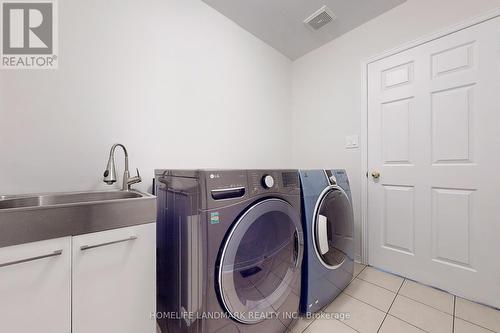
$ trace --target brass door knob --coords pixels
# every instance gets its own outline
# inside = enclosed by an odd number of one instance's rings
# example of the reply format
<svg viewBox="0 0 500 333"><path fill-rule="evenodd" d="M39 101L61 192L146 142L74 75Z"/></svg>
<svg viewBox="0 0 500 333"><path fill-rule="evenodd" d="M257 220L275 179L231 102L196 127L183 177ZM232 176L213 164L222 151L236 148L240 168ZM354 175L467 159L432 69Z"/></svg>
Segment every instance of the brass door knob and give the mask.
<svg viewBox="0 0 500 333"><path fill-rule="evenodd" d="M375 179L379 179L380 177L380 173L376 171L375 171L371 174L374 180Z"/></svg>

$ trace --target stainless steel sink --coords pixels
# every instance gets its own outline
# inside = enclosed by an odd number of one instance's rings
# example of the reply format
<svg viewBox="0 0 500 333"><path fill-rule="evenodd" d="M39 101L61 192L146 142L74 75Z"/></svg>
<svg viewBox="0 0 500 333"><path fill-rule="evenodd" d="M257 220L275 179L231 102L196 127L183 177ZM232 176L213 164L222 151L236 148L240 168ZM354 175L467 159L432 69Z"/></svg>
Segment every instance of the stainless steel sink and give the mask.
<svg viewBox="0 0 500 333"><path fill-rule="evenodd" d="M16 198L12 198L4 197L4 200L0 200L0 209L5 209L29 207L34 207L56 205L64 204L97 202L102 201L123 199L139 198L143 196L138 192L126 191L119 191L111 192L90 192L47 195L31 196Z"/></svg>
<svg viewBox="0 0 500 333"><path fill-rule="evenodd" d="M84 192L70 193L54 193L31 195L0 196L0 247L54 238L77 235L153 222L156 220L156 198L152 195L133 190L125 191Z"/></svg>

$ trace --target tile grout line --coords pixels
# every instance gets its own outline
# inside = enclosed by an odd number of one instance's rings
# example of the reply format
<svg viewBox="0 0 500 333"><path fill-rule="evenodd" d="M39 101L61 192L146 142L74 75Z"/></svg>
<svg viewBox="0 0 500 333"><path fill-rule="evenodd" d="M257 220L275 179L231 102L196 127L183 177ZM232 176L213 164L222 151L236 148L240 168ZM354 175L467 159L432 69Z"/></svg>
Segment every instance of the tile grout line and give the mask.
<svg viewBox="0 0 500 333"><path fill-rule="evenodd" d="M339 319L334 318L333 320L335 320L339 322L353 330L359 333L361 333L361 332L347 324L343 321ZM306 329L302 331L302 333L306 331L305 330L315 321L319 319L315 318L307 327ZM323 308L321 311L322 313L326 313L323 310L331 304L334 302L332 301L333 302ZM339 295L343 293L342 291ZM350 296L349 294L348 296Z"/></svg>
<svg viewBox="0 0 500 333"><path fill-rule="evenodd" d="M441 312L445 314L450 315L450 314L427 304L421 302L410 297L400 294L400 292L407 278L401 277L403 280L396 293L392 290L386 288L372 282L361 279L359 276L369 265L365 265L363 269L352 279L346 288L342 289L340 293L342 293L379 311L384 312L384 311L368 303L349 294L345 293L345 290L356 278L362 281L383 289L390 292L396 295L392 302L383 319L377 332L380 330L388 315L418 329L424 332L429 333L429 332L417 326L391 314L389 312L393 305L398 295L414 301L428 307ZM358 330L345 323L343 320L335 319L356 332L360 332ZM319 318L314 318L308 326L301 332L304 332ZM331 303L321 309L320 311L323 312ZM474 323L464 320L472 324L487 329L475 323ZM448 293L449 294L456 300L456 296L452 294ZM455 313L455 308L452 312ZM488 329L489 331L494 332Z"/></svg>
<svg viewBox="0 0 500 333"><path fill-rule="evenodd" d="M299 332L302 333L306 331L309 327L310 326L313 324L316 319L315 317L304 329ZM290 331L292 331L291 329Z"/></svg>
<svg viewBox="0 0 500 333"><path fill-rule="evenodd" d="M455 317L474 325L489 331L493 333L498 333L490 329L479 324L456 316L437 308L402 294L400 294L403 285L406 280L413 281L403 277L403 282L396 295L396 296L400 296L418 303L452 317L454 322ZM371 282L358 278L358 279L362 281L373 285L381 288L394 294L394 291L388 289ZM410 323L403 319L393 315L389 314L393 317L421 330L427 332L423 329ZM345 294L355 299L368 305L377 310L382 311L374 306L349 294ZM456 301L457 296L450 293L446 293L453 297ZM456 313L454 308L453 313ZM455 308L455 303L453 307ZM391 306L392 308L392 303Z"/></svg>
<svg viewBox="0 0 500 333"><path fill-rule="evenodd" d="M359 299L351 295L344 292L343 294L358 301L367 305L383 313L385 313L385 311L378 308L371 304L366 302L366 301Z"/></svg>
<svg viewBox="0 0 500 333"><path fill-rule="evenodd" d="M402 288L404 284L407 280L409 281L413 281L406 278L405 278L401 287L398 291L397 296L401 296L414 301L421 304L432 308L436 310L438 310L438 309L413 299L402 294L400 294ZM394 315L390 315L397 319L402 321L424 332L429 333L428 331L409 322L405 320Z"/></svg>
<svg viewBox="0 0 500 333"><path fill-rule="evenodd" d="M358 273L358 275L357 273L354 277L353 275L353 280L357 278L368 266L369 265L365 265Z"/></svg>
<svg viewBox="0 0 500 333"><path fill-rule="evenodd" d="M353 273L353 278L346 287L339 292L339 295L343 293L344 291L356 278L367 266L368 268L368 265L360 264L365 266L363 268L358 274L354 275ZM304 333L318 318L314 317L313 320L299 333ZM324 313L324 311L329 305L333 303L336 298L333 301L326 305L317 312L322 313ZM348 327L353 328L348 325L339 320L338 320Z"/></svg>
<svg viewBox="0 0 500 333"><path fill-rule="evenodd" d="M424 285L416 281L400 276L391 273L385 272L383 272L392 276L398 277L403 279L403 283L408 280L430 288L435 289L453 297L456 297L456 295L450 293L433 287ZM403 294L399 294L401 287L397 292L397 294L401 295L401 296L419 303L427 306L444 313L450 315L454 316L453 315L447 312L437 308L433 306L422 302L418 300ZM384 289L393 293L395 293L396 292L373 282L362 279L364 278L356 277L358 279L362 281L373 285Z"/></svg>
<svg viewBox="0 0 500 333"><path fill-rule="evenodd" d="M422 301L417 300L402 294L399 294L399 296L400 296L413 301L421 304L431 308L435 310L445 314L449 316L454 316L454 315L442 310L435 307L422 302ZM451 295L450 293L450 295L454 297L454 295Z"/></svg>
<svg viewBox="0 0 500 333"><path fill-rule="evenodd" d="M451 314L442 311L433 307L413 299L402 294L400 294L400 292L405 281L410 280L406 278L404 278L404 280L402 284L397 293L396 297L399 296L412 300L425 306L431 307L433 309L444 313L449 315ZM431 333L426 330L414 324L409 322L404 319L400 318L395 315L387 313L387 315L395 318L413 327L414 327L423 332L429 333ZM392 304L391 307L392 309Z"/></svg>
<svg viewBox="0 0 500 333"><path fill-rule="evenodd" d="M498 332L483 326L480 324L473 322L470 321L462 318L460 317L456 317L456 318L466 322L472 325L476 326L493 333L500 333Z"/></svg>
<svg viewBox="0 0 500 333"><path fill-rule="evenodd" d="M447 315L453 317L455 316L451 314L435 307L424 303L420 301L407 296L400 293L405 281L413 281L402 277L403 281L398 290L395 297L400 296L418 303ZM357 279L383 289L392 293L394 293L394 291L381 286L377 284L370 281L364 280L361 278L357 277ZM396 316L392 315L391 316L408 324L425 332L428 332L423 329ZM362 302L380 311L380 309L370 304L351 295L347 294L353 298ZM450 293L446 292L445 293L450 295L455 298L456 296ZM470 323L483 328L485 328L475 323L470 322ZM394 299L388 311L389 311L393 304L395 300ZM381 327L387 316L387 314L381 325ZM390 273L386 274L394 275ZM454 314L454 309L453 312Z"/></svg>
<svg viewBox="0 0 500 333"><path fill-rule="evenodd" d="M426 333L430 333L422 328L415 325L405 320L394 315L390 314L387 312L379 328L380 331L380 329L387 316L390 316L399 320L406 323L407 324L416 328L421 331ZM378 311L383 312L385 312L368 303L353 296L343 293L346 295L363 303L369 306ZM393 303L394 303L396 296L397 298L398 294L395 294L395 298L394 297ZM392 303L388 310L389 311L392 306ZM346 324L348 327L352 328L352 327ZM492 331L492 333L498 333L493 331ZM475 324L473 324L477 326L479 325Z"/></svg>
<svg viewBox="0 0 500 333"><path fill-rule="evenodd" d="M363 269L362 269L355 277L353 273L353 278L346 287L342 289L337 297L342 294L344 294L350 297L355 298L349 295L344 292L351 283L365 270L368 265L364 265ZM343 321L338 319L333 319L348 327L356 332L361 333L361 332L354 328L349 325ZM322 309L321 312L325 312L323 310L327 308L330 304L332 304L335 300L333 301Z"/></svg>
<svg viewBox="0 0 500 333"><path fill-rule="evenodd" d="M361 271L355 276L353 278L341 291L337 297L342 294L344 294L349 296L351 295L345 294L345 291L352 282L365 270L368 265L365 265ZM349 325L343 321L336 319L335 319L346 326L359 333L362 333ZM326 308L327 307L323 308L326 309Z"/></svg>
<svg viewBox="0 0 500 333"><path fill-rule="evenodd" d="M371 284L384 289L393 293L397 292L393 290L392 290L375 283L364 279L359 277L355 277L360 280ZM403 279L403 281L407 278L405 278L394 275L391 274L391 276L395 276L399 278ZM391 273L387 273L385 274L389 274Z"/></svg>
<svg viewBox="0 0 500 333"><path fill-rule="evenodd" d="M385 312L370 304L349 294L345 292L345 291L363 271L368 267L370 266L366 265L365 266L349 283L344 289L343 288L339 294L343 294L359 301L373 308L382 312ZM364 281L370 283L370 282L361 279L359 280ZM379 287L378 285L371 283L372 284ZM381 287L382 288L386 290L388 290L388 289ZM393 293L395 292L390 291ZM351 327L348 325L347 325L347 326Z"/></svg>
<svg viewBox="0 0 500 333"><path fill-rule="evenodd" d="M403 282L397 292L396 296L400 295L401 296L431 308L447 315L452 316L453 320L453 332L454 330L455 322L455 318L458 318L470 324L477 326L493 333L497 333L496 332L478 323L472 322L468 320L456 316L456 300L458 296L446 291L435 288L431 286L427 286L427 287L435 289L452 296L454 298L453 311L453 315L447 312L422 302L406 295L400 294L400 292L405 281L408 280L413 282L420 283L419 282L400 276L397 277L402 277ZM394 293L394 291L379 285L370 281L364 280L358 276L367 268L372 266L366 265L351 282L356 278L362 281L373 285L383 289L392 293ZM414 325L404 320L393 315L391 316L423 331L427 332L421 328ZM361 300L348 294L345 294L372 307L380 311L382 311L372 305ZM393 273L383 272L395 276Z"/></svg>
<svg viewBox="0 0 500 333"><path fill-rule="evenodd" d="M377 333L379 333L379 332L383 325L389 313L389 312L393 305L403 285L406 280L406 278L404 278L397 292L394 297L393 302L392 300L391 304L388 309L377 331Z"/></svg>
<svg viewBox="0 0 500 333"><path fill-rule="evenodd" d="M415 282L415 281L405 278L401 278L403 279L403 283L400 287L397 292L397 295L399 295L406 298L426 306L431 307L431 308L446 314L449 315L453 316L454 315L430 305L422 302L406 295L402 294L400 294L400 291L405 281L410 281ZM372 282L365 280L361 278L357 278L360 280L364 282L368 283L386 290L392 292L390 293L395 293L394 291L384 287ZM445 293L453 297L456 297L456 295L443 291ZM386 274L390 274L392 273L388 273Z"/></svg>
<svg viewBox="0 0 500 333"><path fill-rule="evenodd" d="M387 314L403 322L407 323L407 324L416 328L424 332L429 333L428 331L409 322L405 320L389 313ZM401 294L400 293L403 286L407 280L409 281L413 281L406 278L404 278L403 282L396 295L396 299L398 295L412 300L414 299L405 296ZM417 302L419 301L413 300ZM392 309L392 304L391 307Z"/></svg>
<svg viewBox="0 0 500 333"><path fill-rule="evenodd" d="M394 318L407 324L421 331L426 333L430 333L430 332L409 322L394 315L388 313L387 315Z"/></svg>
<svg viewBox="0 0 500 333"><path fill-rule="evenodd" d="M345 323L343 321L337 320L339 321L344 325L348 327L354 331L359 333L363 333L361 332Z"/></svg>
<svg viewBox="0 0 500 333"><path fill-rule="evenodd" d="M397 291L392 290L375 283L370 281L365 280L361 278L357 277L356 279L360 280L361 281L365 282L380 288L383 289L392 293L396 293Z"/></svg>
<svg viewBox="0 0 500 333"><path fill-rule="evenodd" d="M429 333L429 332L405 320L393 315L388 313L392 307L394 303L397 296L399 295L403 297L414 301L423 305L431 308L437 311L439 311L445 314L450 315L450 314L441 310L426 304L407 296L400 294L400 292L404 284L407 279L402 277L403 280L396 294L393 291L376 284L369 281L364 280L358 277L364 269L355 277L362 281L383 289L390 292L396 295L379 328L380 330L387 316L390 316L403 322L423 332ZM344 294L365 304L379 311L384 312L378 308L372 305L349 294L345 293L345 288L343 291ZM344 324L350 328L356 331L357 330L345 323L341 321ZM470 322L472 324L484 328L478 324ZM455 295L447 293L454 297ZM490 331L493 333L495 331Z"/></svg>
<svg viewBox="0 0 500 333"><path fill-rule="evenodd" d="M390 316L401 321L422 331L428 333L427 331L405 320L391 314L389 312L395 302L397 296L401 296L445 314L449 315L451 314L447 312L403 294L400 294L402 287L407 280L419 283L418 281L411 280L407 278L384 272L385 273L402 278L403 280L396 293L394 298L381 323L376 333L378 333L382 327L387 317ZM372 305L345 292L348 286L356 279L370 284L390 292L394 294L394 291L372 282L363 279L359 277L366 268L371 266L357 263L364 266L355 276L353 273L353 278L345 288L340 291L339 295L343 293L344 294L377 310L383 312L384 311ZM479 324L456 316L456 300L458 296L440 289L434 288L443 292L452 296L453 300L452 329L452 333L455 333L455 320L458 318L466 322L486 330L493 333L496 332ZM301 332L305 332L319 318L315 317L313 319ZM339 319L335 319L351 329L359 333L359 331ZM333 303L333 301L322 308L319 312L324 313L326 308ZM433 288L429 286L427 287Z"/></svg>
<svg viewBox="0 0 500 333"><path fill-rule="evenodd" d="M339 322L353 330L359 333L362 333L356 329L353 327L352 327L343 321L338 319L333 319Z"/></svg>
<svg viewBox="0 0 500 333"><path fill-rule="evenodd" d="M455 327L455 319L457 318L470 324L477 326L493 333L497 333L497 332L481 325L481 324L469 321L456 315L456 301L459 296L453 295L454 297L454 302L453 321L453 331Z"/></svg>

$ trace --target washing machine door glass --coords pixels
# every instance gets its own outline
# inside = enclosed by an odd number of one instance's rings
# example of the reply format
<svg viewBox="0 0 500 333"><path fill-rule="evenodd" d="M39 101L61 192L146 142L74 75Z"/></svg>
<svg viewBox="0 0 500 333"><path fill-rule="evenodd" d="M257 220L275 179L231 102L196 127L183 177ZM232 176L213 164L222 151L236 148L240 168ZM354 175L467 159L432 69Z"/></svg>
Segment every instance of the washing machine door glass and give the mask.
<svg viewBox="0 0 500 333"><path fill-rule="evenodd" d="M353 213L351 204L349 199L345 192L340 188L336 186L332 186L324 190L320 197L316 207L312 233L313 234L316 252L321 262L326 266L333 269L341 266L347 258L352 259L353 243Z"/></svg>
<svg viewBox="0 0 500 333"><path fill-rule="evenodd" d="M232 228L222 249L219 264L218 288L222 302L226 310L235 320L248 324L257 323L262 321L276 313L289 298L292 292L298 293L298 290L292 291L294 287L298 288L298 279L300 275L300 268L299 264L302 254L302 235L299 215L291 205L281 199L268 199L251 206L239 219Z"/></svg>

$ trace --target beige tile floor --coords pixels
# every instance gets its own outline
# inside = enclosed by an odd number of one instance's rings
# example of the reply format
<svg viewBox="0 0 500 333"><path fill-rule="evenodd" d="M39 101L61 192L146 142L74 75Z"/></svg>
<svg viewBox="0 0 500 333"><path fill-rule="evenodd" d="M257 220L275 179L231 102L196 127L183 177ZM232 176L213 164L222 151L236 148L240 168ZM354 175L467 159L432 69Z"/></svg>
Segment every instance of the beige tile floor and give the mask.
<svg viewBox="0 0 500 333"><path fill-rule="evenodd" d="M306 319L302 318L290 329L291 333L324 333L328 332L351 333L423 333L488 333L495 332L500 333L500 311L472 302L442 291L429 287L401 277L383 272L374 268L356 264L354 278L349 286L328 306L324 309L319 318L315 319ZM340 313L350 314L350 318L346 318L342 320L336 319Z"/></svg>

